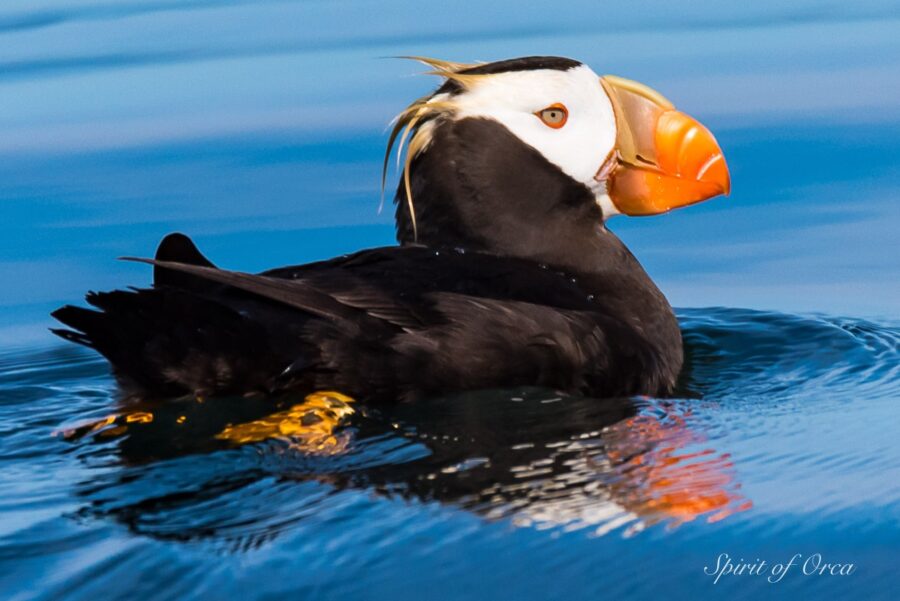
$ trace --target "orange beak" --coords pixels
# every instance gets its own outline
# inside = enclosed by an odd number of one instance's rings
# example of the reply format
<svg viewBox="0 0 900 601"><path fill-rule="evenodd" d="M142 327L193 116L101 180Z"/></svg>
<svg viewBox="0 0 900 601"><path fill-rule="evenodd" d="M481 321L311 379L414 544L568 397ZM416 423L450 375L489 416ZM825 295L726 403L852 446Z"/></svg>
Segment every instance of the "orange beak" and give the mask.
<svg viewBox="0 0 900 601"><path fill-rule="evenodd" d="M730 192L730 175L721 150L713 135L695 119L676 110L670 101L650 88L634 81L608 75L600 78L601 84L612 102L617 124L616 150L598 172L596 178L607 181L607 193L618 211L628 215L655 215Z"/></svg>

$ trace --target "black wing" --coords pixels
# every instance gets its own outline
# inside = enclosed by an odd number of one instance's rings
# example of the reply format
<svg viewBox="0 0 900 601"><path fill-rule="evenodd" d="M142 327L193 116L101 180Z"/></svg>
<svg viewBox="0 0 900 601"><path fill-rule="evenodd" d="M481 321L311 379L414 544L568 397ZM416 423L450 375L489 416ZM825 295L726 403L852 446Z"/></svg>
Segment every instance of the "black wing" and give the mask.
<svg viewBox="0 0 900 601"><path fill-rule="evenodd" d="M454 390L517 385L536 385L603 395L628 394L645 379L653 359L641 337L604 304L603 286L593 282L590 295L575 277L525 261L480 254L412 247L379 248L324 262L274 270L256 275L214 268L190 243L176 238L182 254L164 241L155 260L141 260L155 265L155 289L90 296L88 301L103 312L65 307L54 315L75 330L58 332L71 340L92 346L111 359L118 373L146 388L208 393L301 387L334 388L362 399L395 399L431 395Z"/></svg>

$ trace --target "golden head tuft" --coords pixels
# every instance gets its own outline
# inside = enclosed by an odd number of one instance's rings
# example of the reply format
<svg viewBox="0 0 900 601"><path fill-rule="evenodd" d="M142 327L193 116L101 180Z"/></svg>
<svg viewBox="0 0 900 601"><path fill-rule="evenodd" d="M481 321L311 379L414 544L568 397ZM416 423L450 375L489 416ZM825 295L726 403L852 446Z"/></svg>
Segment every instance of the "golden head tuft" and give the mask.
<svg viewBox="0 0 900 601"><path fill-rule="evenodd" d="M382 176L382 206L383 206L387 169L393 147L398 140L397 151L398 166L406 146L406 152L403 164L402 176L413 232L414 240L417 240L417 225L410 183L410 166L414 157L430 144L434 121L457 110L452 95L448 93L441 93L440 89L414 101L394 119L384 158ZM425 74L441 76L446 80L455 82L464 89L469 89L486 75L465 73L478 65L454 62L419 56L404 56L399 58L415 60L433 68Z"/></svg>

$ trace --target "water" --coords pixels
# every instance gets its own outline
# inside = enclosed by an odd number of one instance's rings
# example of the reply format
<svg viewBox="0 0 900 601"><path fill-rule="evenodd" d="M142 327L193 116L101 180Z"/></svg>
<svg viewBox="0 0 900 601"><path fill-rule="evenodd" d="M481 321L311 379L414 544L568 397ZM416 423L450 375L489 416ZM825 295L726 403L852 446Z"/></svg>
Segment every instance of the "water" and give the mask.
<svg viewBox="0 0 900 601"><path fill-rule="evenodd" d="M394 3L184 2L9 1L0 6L0 494L0 599L325 598L633 598L762 597L890 598L900 546L900 450L896 434L900 388L900 281L895 238L900 212L900 20L892 3L667 3L571 4L523 9L521 3L462 3L449 12ZM60 432L118 411L115 386L102 359L48 336L48 311L91 290L148 282L146 269L113 261L115 256L151 253L161 235L185 230L220 264L245 271L311 260L392 241L390 212L376 213L385 123L407 102L430 89L418 66L380 57L414 53L468 61L540 53L568 55L655 86L714 130L732 166L734 195L662 217L611 222L679 310L690 360L676 398L594 401L541 390L485 391L396 408L358 407L321 449L274 440L236 446L214 437L227 424L260 418L272 407L253 398L153 406L154 420L66 439ZM851 576L804 576L797 566L776 585L754 576L712 578L704 574L722 552L746 561L786 562L796 553L857 565Z"/></svg>

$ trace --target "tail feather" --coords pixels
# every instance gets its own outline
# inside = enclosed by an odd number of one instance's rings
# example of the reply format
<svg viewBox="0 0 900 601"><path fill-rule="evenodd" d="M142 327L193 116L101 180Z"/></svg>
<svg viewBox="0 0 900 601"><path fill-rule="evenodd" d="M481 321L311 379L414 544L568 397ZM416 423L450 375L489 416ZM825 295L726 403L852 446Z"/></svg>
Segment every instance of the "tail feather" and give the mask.
<svg viewBox="0 0 900 601"><path fill-rule="evenodd" d="M253 311L247 311L246 300L240 301L223 292L223 285L191 274L157 267L154 271L154 288L91 292L85 298L91 308L67 305L53 312L52 316L67 327L50 329L53 333L66 340L95 349L109 360L115 373L127 388L135 391L169 395L189 393L209 394L254 389L268 390L281 369L297 360L297 335L284 322L297 321L297 316L280 314L287 308L270 308L262 314L273 318L265 322L252 317ZM161 243L156 254L157 259L204 267L215 267L183 234L169 234Z"/></svg>
<svg viewBox="0 0 900 601"><path fill-rule="evenodd" d="M54 317L69 328L52 330L63 338L95 349L110 361L116 374L127 388L167 395L190 393L209 394L253 389L268 390L273 376L293 359L272 347L279 339L268 328L220 302L192 292L168 288L90 293L87 302L98 310L69 306L63 307L53 313Z"/></svg>

